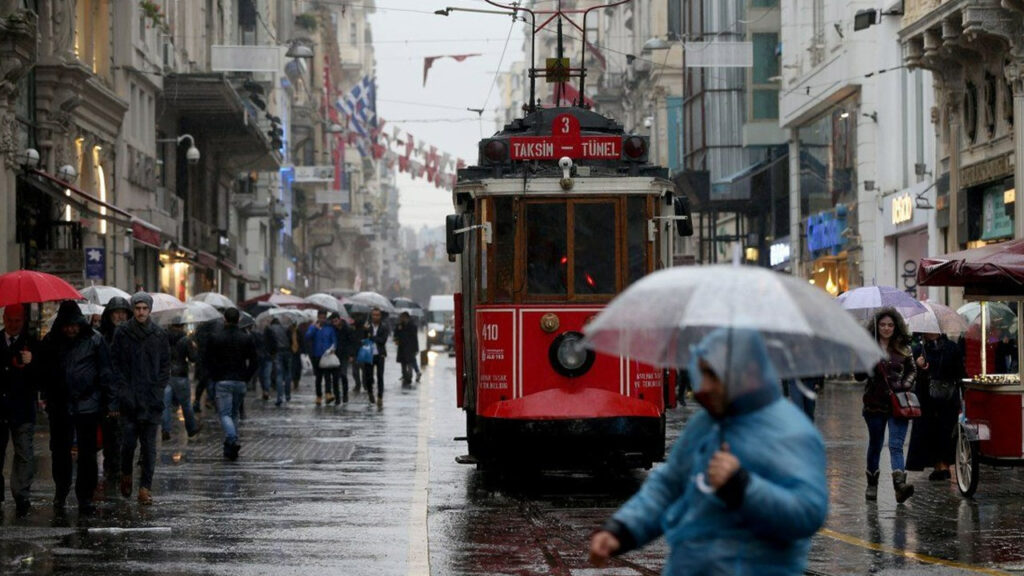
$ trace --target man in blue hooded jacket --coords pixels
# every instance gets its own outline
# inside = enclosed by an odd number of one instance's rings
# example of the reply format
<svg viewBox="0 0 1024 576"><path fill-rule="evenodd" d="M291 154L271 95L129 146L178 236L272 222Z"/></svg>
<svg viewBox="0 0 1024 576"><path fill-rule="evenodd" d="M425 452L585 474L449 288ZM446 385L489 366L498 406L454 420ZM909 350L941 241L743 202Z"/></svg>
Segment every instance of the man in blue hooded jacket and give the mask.
<svg viewBox="0 0 1024 576"><path fill-rule="evenodd" d="M742 329L718 329L692 350L689 368L691 382L697 384L695 398L705 408L689 421L665 464L653 471L641 488L591 539L590 559L600 566L610 557L640 547L664 535L670 546L670 554L663 571L665 575L706 574L790 575L803 573L812 535L822 526L827 515L828 499L825 476L825 448L819 433L795 406L782 397L779 380L759 333Z"/></svg>

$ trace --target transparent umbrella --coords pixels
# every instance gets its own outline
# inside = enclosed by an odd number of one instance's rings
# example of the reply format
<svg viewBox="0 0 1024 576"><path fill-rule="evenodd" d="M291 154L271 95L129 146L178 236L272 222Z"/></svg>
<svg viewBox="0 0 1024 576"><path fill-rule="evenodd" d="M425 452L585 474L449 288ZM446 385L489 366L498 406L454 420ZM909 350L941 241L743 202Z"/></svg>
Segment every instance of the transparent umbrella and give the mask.
<svg viewBox="0 0 1024 576"><path fill-rule="evenodd" d="M587 343L600 352L627 357L656 366L680 368L687 366L692 348L706 335L720 328L754 331L762 336L778 375L784 378L869 371L884 355L871 336L826 293L796 278L757 267L718 265L678 267L660 271L643 278L614 299L584 330Z"/></svg>
<svg viewBox="0 0 1024 576"><path fill-rule="evenodd" d="M943 334L955 339L965 332L968 326L967 321L953 309L940 304L925 301L921 304L928 309L927 313L915 315L907 319L908 327L912 333Z"/></svg>
<svg viewBox="0 0 1024 576"><path fill-rule="evenodd" d="M216 308L224 309L236 307L236 304L229 298L219 293L213 292L203 292L192 297L189 301L202 302L211 305Z"/></svg>
<svg viewBox="0 0 1024 576"><path fill-rule="evenodd" d="M151 314L165 314L169 312L180 312L186 310L186 304L177 298L169 294L157 292L152 292L148 294L153 298L153 304L151 310Z"/></svg>
<svg viewBox="0 0 1024 576"><path fill-rule="evenodd" d="M194 324L212 320L223 319L223 314L216 308L212 305L204 302L196 301L190 301L185 304L185 309L179 310L174 309L153 313L154 318L160 325L183 324Z"/></svg>
<svg viewBox="0 0 1024 576"><path fill-rule="evenodd" d="M854 289L841 294L837 299L841 306L862 321L868 321L881 308L893 308L907 320L916 315L927 313L927 308L922 303L906 292L893 287L883 286L868 286Z"/></svg>
<svg viewBox="0 0 1024 576"><path fill-rule="evenodd" d="M305 297L305 300L309 303L314 305L319 308L332 312L336 312L347 316L340 301L335 297L325 293L316 293Z"/></svg>
<svg viewBox="0 0 1024 576"><path fill-rule="evenodd" d="M131 296L128 292L112 286L100 285L93 285L85 288L80 291L83 297L89 302L105 306L112 297L120 297L130 301Z"/></svg>
<svg viewBox="0 0 1024 576"><path fill-rule="evenodd" d="M282 324L286 326L290 326L296 324L300 324L305 321L307 317L302 310L287 308L273 308L260 313L255 319L257 329L265 329L271 322L275 318L279 319Z"/></svg>
<svg viewBox="0 0 1024 576"><path fill-rule="evenodd" d="M348 297L348 300L354 303L361 304L370 308L378 308L383 312L387 314L395 314L395 308L387 298L377 292L369 291L360 292Z"/></svg>

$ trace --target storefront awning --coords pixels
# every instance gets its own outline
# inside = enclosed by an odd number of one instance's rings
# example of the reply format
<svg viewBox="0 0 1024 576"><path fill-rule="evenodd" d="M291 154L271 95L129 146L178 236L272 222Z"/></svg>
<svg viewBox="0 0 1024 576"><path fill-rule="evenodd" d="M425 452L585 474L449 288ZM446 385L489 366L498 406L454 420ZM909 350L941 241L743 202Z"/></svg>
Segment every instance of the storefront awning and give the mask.
<svg viewBox="0 0 1024 576"><path fill-rule="evenodd" d="M225 258L221 258L219 261L220 267L224 270L230 275L236 278L241 278L244 276L244 272L239 268L237 264Z"/></svg>
<svg viewBox="0 0 1024 576"><path fill-rule="evenodd" d="M922 286L964 286L965 296L1024 296L1024 240L1014 240L939 256L921 259L917 276L918 284Z"/></svg>
<svg viewBox="0 0 1024 576"><path fill-rule="evenodd" d="M50 174L37 169L28 171L33 178L29 177L24 180L31 184L37 189L49 195L60 202L70 202L80 211L95 217L104 219L113 224L131 229L133 238L156 248L160 248L162 230L145 220L133 215L129 212L84 191ZM107 210L108 214L101 214L101 208Z"/></svg>
<svg viewBox="0 0 1024 576"><path fill-rule="evenodd" d="M196 262L200 265L212 269L217 268L218 264L218 260L216 256L202 250L198 250L196 254Z"/></svg>

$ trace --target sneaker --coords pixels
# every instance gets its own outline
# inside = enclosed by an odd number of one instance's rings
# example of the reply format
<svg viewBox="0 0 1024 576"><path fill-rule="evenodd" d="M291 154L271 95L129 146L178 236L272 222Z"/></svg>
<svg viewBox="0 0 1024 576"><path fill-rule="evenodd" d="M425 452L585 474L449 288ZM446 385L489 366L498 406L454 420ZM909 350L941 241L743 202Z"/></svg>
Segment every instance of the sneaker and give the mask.
<svg viewBox="0 0 1024 576"><path fill-rule="evenodd" d="M417 373L417 374L415 379L416 383L420 383L422 375L422 372Z"/></svg>
<svg viewBox="0 0 1024 576"><path fill-rule="evenodd" d="M317 396L315 401L315 405L318 407L321 406L323 400L321 396Z"/></svg>
<svg viewBox="0 0 1024 576"><path fill-rule="evenodd" d="M330 404L335 401L335 396L330 393L326 393L325 398L326 404Z"/></svg>
<svg viewBox="0 0 1024 576"><path fill-rule="evenodd" d="M382 408L383 400L382 395L381 395L377 397L376 404L378 408Z"/></svg>
<svg viewBox="0 0 1024 576"><path fill-rule="evenodd" d="M153 505L153 500L150 490L144 487L140 487L137 498L140 505Z"/></svg>
<svg viewBox="0 0 1024 576"><path fill-rule="evenodd" d="M133 479L131 475L122 475L120 483L120 490L123 497L127 498L131 496L132 490L132 481Z"/></svg>
<svg viewBox="0 0 1024 576"><path fill-rule="evenodd" d="M262 394L262 400L264 401L268 401L270 397L269 394L270 393L264 392Z"/></svg>

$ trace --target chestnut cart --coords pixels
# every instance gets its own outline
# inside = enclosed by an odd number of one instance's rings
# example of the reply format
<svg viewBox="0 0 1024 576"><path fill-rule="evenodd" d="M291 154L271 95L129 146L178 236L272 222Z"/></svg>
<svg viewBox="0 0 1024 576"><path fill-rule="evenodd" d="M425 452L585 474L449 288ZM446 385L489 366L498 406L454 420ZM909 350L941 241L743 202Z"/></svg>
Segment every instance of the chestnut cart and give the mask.
<svg viewBox="0 0 1024 576"><path fill-rule="evenodd" d="M977 489L981 463L1005 467L1024 465L1024 387L1021 383L1020 370L1022 322L1019 305L1024 299L1024 239L922 259L918 271L918 284L925 286L963 286L965 299L980 304L965 336L965 360L967 375L961 387L961 407L956 442L956 479L962 496L971 497Z"/></svg>

